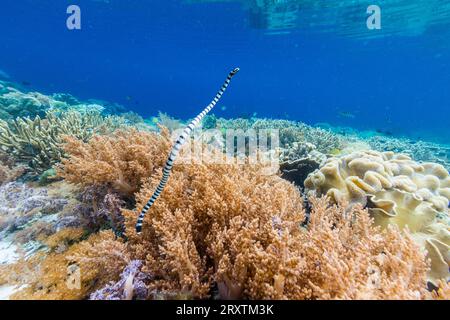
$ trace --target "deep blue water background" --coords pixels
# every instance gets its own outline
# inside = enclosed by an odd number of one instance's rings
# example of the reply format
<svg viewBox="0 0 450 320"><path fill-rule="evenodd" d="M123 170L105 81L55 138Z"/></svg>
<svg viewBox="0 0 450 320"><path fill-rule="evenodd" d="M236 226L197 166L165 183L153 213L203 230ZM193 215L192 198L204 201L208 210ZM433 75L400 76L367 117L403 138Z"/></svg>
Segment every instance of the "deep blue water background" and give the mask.
<svg viewBox="0 0 450 320"><path fill-rule="evenodd" d="M13 80L30 82L32 89L46 93L67 92L83 99L96 98L120 103L146 117L154 115L160 110L179 118L192 118L207 104L232 68L239 66L241 71L220 103L227 110L215 109L216 116L230 117L247 116L256 112L259 117L276 117L303 121L310 124L322 122L364 129L382 129L396 134L450 142L449 114L450 102L450 23L435 27L417 36L389 36L372 39L358 39L340 36L333 32L316 32L306 29L294 30L288 34L267 35L265 30L249 28L249 16L239 3L186 4L176 0L112 0L108 2L88 0L0 0L0 69L10 74ZM82 11L82 31L69 31L66 27L66 9L69 4L78 4ZM354 21L365 27L366 7L361 7L361 21ZM354 117L342 117L341 112L353 113Z"/></svg>

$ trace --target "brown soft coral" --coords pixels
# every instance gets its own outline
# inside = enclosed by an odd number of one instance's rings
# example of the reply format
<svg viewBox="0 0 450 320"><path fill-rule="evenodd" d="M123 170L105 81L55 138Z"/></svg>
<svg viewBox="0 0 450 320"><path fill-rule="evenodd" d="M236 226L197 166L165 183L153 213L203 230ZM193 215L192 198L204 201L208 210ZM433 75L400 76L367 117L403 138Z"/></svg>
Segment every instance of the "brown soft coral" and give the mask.
<svg viewBox="0 0 450 320"><path fill-rule="evenodd" d="M395 226L390 226L384 231L373 225L373 221L366 210L362 210L360 206L354 207L351 212L346 211L345 206L329 206L324 199L312 199L312 206L311 219L306 232L301 236L302 254L306 263L301 274L305 281L304 294L301 298L314 299L419 299L425 297L425 291L427 264L424 256L407 231L403 233Z"/></svg>
<svg viewBox="0 0 450 320"><path fill-rule="evenodd" d="M104 231L91 236L86 240L70 246L64 253L53 252L47 256L39 254L26 261L19 262L16 267L12 266L9 270L19 270L20 274L15 276L9 275L10 283L27 284L25 288L14 294L11 298L16 299L49 299L53 300L80 299L86 298L91 292L101 287L110 281L115 280L130 260L124 243L116 240L112 232Z"/></svg>
<svg viewBox="0 0 450 320"><path fill-rule="evenodd" d="M221 165L211 164L185 165L179 164L174 167L173 172L164 192L152 208L141 235L135 235L134 225L137 214L135 211L126 211L128 235L135 258L145 260L144 271L155 275L156 280L150 284L150 288L170 292L176 291L192 297L207 297L214 281L219 282L219 290L222 298L235 298L245 296L244 291L248 289L248 279L253 277L257 270L251 269L246 272L242 269L254 249L265 250L273 241L273 237L277 237L277 231L273 227L273 220L280 218L292 221L292 225L299 224L303 219L302 200L296 188L291 184L276 176L266 176L261 173L262 168L255 166ZM137 196L139 210L147 200L159 180L158 174L147 183Z"/></svg>
<svg viewBox="0 0 450 320"><path fill-rule="evenodd" d="M70 156L64 160L58 170L58 174L69 182L86 186L107 184L123 195L130 196L140 188L142 178L150 177L156 170L164 165L171 143L168 131L163 128L161 134L145 132L139 132L135 130L123 131L117 131L111 136L94 136L88 143L67 136L63 149Z"/></svg>
<svg viewBox="0 0 450 320"><path fill-rule="evenodd" d="M11 157L7 156L5 152L1 151L0 152L0 186L1 184L16 180L19 176L21 176L26 170L25 166L20 165L15 165L15 164Z"/></svg>

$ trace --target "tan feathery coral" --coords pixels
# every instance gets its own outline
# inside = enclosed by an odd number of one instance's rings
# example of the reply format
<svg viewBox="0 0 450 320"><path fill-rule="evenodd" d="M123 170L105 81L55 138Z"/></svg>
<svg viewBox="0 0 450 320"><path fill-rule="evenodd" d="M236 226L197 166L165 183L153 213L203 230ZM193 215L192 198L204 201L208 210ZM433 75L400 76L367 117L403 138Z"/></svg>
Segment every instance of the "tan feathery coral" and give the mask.
<svg viewBox="0 0 450 320"><path fill-rule="evenodd" d="M374 226L369 214L358 205L348 211L345 206L329 206L325 199L313 199L312 204L311 220L306 231L302 236L302 254L306 262L301 275L305 282L302 298L311 299L423 299L426 295L426 273L428 269L424 256L408 233L401 233L396 226L391 226L383 231Z"/></svg>
<svg viewBox="0 0 450 320"><path fill-rule="evenodd" d="M318 194L327 194L333 202L347 201L350 205L357 204L367 206L377 225L385 227L389 224L395 224L402 228L407 226L415 239L423 249L427 250L432 263L429 275L429 280L435 283L439 279L449 279L450 249L450 238L448 208L450 197L450 176L446 169L439 164L429 163L417 163L407 156L391 152L363 151L340 157L330 158L320 169L309 175L305 182L305 188Z"/></svg>
<svg viewBox="0 0 450 320"><path fill-rule="evenodd" d="M9 274L10 282L28 285L13 295L11 299L38 299L63 300L87 298L89 293L101 287L110 281L116 279L124 267L130 261L125 244L117 240L111 231L103 231L91 236L86 240L71 246L63 253L54 252L47 256L37 255L26 261L21 261L17 265L9 268L12 272L19 271L18 275Z"/></svg>
<svg viewBox="0 0 450 320"><path fill-rule="evenodd" d="M294 186L278 177L262 175L259 166L249 166L208 164L188 165L179 164L174 166L172 175L164 192L152 208L141 235L136 235L133 228L137 214L135 211L126 211L128 236L135 258L144 260L144 271L154 274L156 280L150 284L150 288L170 292L181 292L188 296L200 298L208 296L213 282L218 281L221 287L220 292L222 298L241 297L247 289L248 280L257 269L244 273L238 271L243 265L257 243L265 250L276 232L268 233L275 217L290 217L299 223L303 220L302 199ZM159 175L155 175L137 195L138 209L144 204L159 180ZM247 251L237 243L227 243L223 238L228 229L229 238L247 243ZM230 234L238 234L237 238Z"/></svg>
<svg viewBox="0 0 450 320"><path fill-rule="evenodd" d="M162 128L162 136L156 133L140 132L133 130L116 132L111 136L94 136L88 143L70 137L66 137L66 143L63 147L64 151L69 155L58 169L58 174L69 182L84 186L108 184L122 194L130 196L140 188L142 179L150 177L156 170L164 165L171 144L168 131Z"/></svg>
<svg viewBox="0 0 450 320"><path fill-rule="evenodd" d="M44 239L44 243L52 250L63 250L73 243L79 242L86 233L82 228L65 228L51 235Z"/></svg>

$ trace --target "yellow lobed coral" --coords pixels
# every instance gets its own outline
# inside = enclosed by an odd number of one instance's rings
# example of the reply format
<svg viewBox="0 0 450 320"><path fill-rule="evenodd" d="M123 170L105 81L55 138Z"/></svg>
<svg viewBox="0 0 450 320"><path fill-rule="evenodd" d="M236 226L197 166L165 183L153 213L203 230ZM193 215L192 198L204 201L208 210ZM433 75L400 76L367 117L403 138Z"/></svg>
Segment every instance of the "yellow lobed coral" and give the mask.
<svg viewBox="0 0 450 320"><path fill-rule="evenodd" d="M116 132L111 136L94 136L88 143L68 136L62 149L70 156L62 160L62 164L58 169L58 174L69 182L84 186L108 184L121 194L130 196L139 190L143 178L148 178L159 168L163 166L166 160L171 144L167 129L162 129L162 136L156 133L140 132L133 130Z"/></svg>
<svg viewBox="0 0 450 320"><path fill-rule="evenodd" d="M449 277L449 268L450 256L449 252L450 240L448 213L448 208L450 196L450 175L442 165L431 163L417 163L408 156L391 152L363 151L352 153L346 156L330 158L320 169L309 175L305 182L305 188L317 194L327 194L336 204L344 200L352 205L357 203L368 207L377 225L385 227L389 224L395 224L403 228L407 226L422 248L426 249L432 262L429 280L435 283L439 279Z"/></svg>

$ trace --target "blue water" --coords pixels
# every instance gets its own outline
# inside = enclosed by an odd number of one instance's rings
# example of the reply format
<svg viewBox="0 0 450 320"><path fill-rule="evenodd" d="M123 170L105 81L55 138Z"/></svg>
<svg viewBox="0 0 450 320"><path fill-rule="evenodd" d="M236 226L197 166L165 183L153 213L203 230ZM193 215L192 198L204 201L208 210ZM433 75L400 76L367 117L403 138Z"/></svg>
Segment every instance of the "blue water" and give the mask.
<svg viewBox="0 0 450 320"><path fill-rule="evenodd" d="M214 95L228 71L237 66L242 69L220 103L227 108L214 110L217 116L228 117L248 116L256 112L258 117L273 117L304 121L311 124L322 122L361 129L384 130L394 134L450 142L449 112L450 108L450 22L446 0L415 1L423 6L415 7L406 0L403 8L399 1L378 1L387 12L391 4L397 6L396 14L382 16L382 29L369 31L366 27L366 8L370 1L360 1L340 16L330 3L338 5L349 1L323 1L324 7L311 8L306 5L312 1L283 0L305 8L296 19L294 26L289 26L290 18L281 19L281 29L270 29L266 13L252 10L252 1L241 1L193 3L171 0L2 0L0 4L0 69L12 76L12 80L30 82L30 89L47 93L66 92L83 99L94 98L120 103L146 117L154 115L160 110L179 118L192 118ZM69 31L66 27L66 9L69 4L78 4L82 12L82 30ZM312 26L311 19L317 24L326 20L325 26Z"/></svg>

